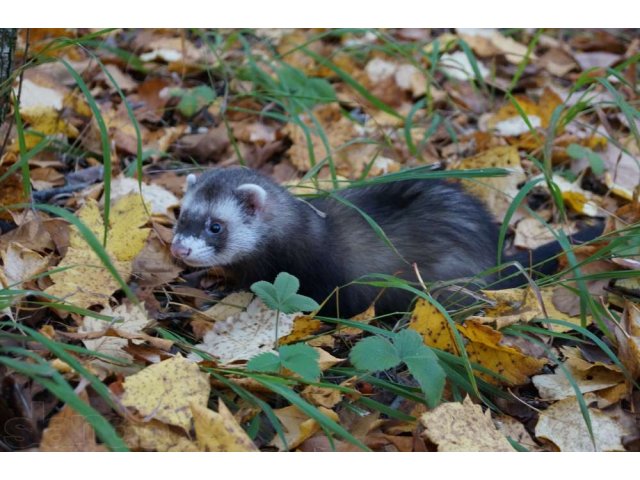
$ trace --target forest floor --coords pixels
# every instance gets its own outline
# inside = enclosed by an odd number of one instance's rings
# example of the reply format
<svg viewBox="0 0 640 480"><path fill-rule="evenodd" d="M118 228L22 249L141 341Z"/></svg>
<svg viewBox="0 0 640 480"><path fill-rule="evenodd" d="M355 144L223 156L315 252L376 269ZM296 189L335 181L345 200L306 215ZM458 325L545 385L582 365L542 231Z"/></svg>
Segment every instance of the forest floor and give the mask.
<svg viewBox="0 0 640 480"><path fill-rule="evenodd" d="M327 451L640 451L640 201L640 37L637 30L406 29L110 30L19 29L12 78L0 87L11 103L0 133L0 451ZM305 279L283 276L250 292L220 293L221 272L189 268L172 258L169 250L187 174L236 164L258 170L302 197L321 196L349 185L417 178L448 177L482 200L500 225L500 251L531 251L552 241L561 245L557 272L537 279L524 288L476 292L474 305L448 310L436 300L434 284L378 278L376 286L412 289L418 298L403 318L381 318L373 306L352 319L314 316L315 303L294 294ZM568 236L594 224L603 224L604 234L583 245L571 245Z"/></svg>

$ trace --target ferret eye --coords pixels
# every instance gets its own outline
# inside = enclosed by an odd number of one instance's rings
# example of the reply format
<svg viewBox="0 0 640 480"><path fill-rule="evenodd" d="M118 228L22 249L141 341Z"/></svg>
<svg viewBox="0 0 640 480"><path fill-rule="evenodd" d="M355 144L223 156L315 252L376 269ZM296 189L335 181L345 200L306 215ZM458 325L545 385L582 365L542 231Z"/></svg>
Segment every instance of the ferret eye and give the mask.
<svg viewBox="0 0 640 480"><path fill-rule="evenodd" d="M209 226L209 231L213 234L217 234L223 231L223 226L219 223L211 223Z"/></svg>

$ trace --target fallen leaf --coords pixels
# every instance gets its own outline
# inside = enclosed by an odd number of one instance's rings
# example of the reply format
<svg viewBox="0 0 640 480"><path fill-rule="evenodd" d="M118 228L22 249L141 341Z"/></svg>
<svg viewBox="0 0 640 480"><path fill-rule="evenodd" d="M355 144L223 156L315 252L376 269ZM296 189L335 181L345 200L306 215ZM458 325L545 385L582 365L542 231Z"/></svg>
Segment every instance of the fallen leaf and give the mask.
<svg viewBox="0 0 640 480"><path fill-rule="evenodd" d="M464 325L458 327L460 331L470 342L465 346L470 360L502 376L508 384L517 385L528 383L530 376L538 372L549 362L544 358L536 358L525 354L516 347L502 344L503 335L499 332L467 318ZM497 379L490 375L483 373L477 375L491 383L496 383Z"/></svg>
<svg viewBox="0 0 640 480"><path fill-rule="evenodd" d="M256 298L248 305L246 310L224 320L216 322L212 329L207 332L203 339L203 343L197 344L194 348L201 350L211 355L223 364L229 364L234 362L247 360L261 353L274 351L277 342L276 333L276 321L278 321L278 339L291 333L296 314L289 315L281 313L278 319L277 312L270 310L262 303L260 299ZM194 352L189 355L189 359L196 361L201 357Z"/></svg>
<svg viewBox="0 0 640 480"><path fill-rule="evenodd" d="M553 404L541 414L535 429L536 437L549 440L562 452L574 451L579 452L604 451L625 451L621 441L622 437L632 432L621 423L621 418L627 416L621 411L602 411L592 408L588 409L595 441L595 448L591 439L576 398L572 397L557 402Z"/></svg>
<svg viewBox="0 0 640 480"><path fill-rule="evenodd" d="M68 268L50 274L54 284L47 288L45 292L75 305L85 308L94 305L107 306L111 294L120 288L120 285L103 265L89 245L84 240L74 225L70 234L70 246L63 260L57 265L56 269ZM132 270L131 261L143 247L150 230L142 227L148 220L143 205L135 194L119 199L112 208L106 248L116 269L126 281ZM96 200L88 199L86 204L77 212L77 216L93 233L98 239L103 237L103 223Z"/></svg>
<svg viewBox="0 0 640 480"><path fill-rule="evenodd" d="M124 427L123 439L132 450L138 450L164 452L193 452L202 451L200 446L195 442L168 425L156 420L138 423L128 422Z"/></svg>
<svg viewBox="0 0 640 480"><path fill-rule="evenodd" d="M424 436L438 447L438 451L458 452L485 451L515 451L503 435L496 428L491 419L491 412L487 409L484 413L481 406L473 403L467 396L462 403L452 402L441 404L432 411L424 413L420 420L425 429Z"/></svg>
<svg viewBox="0 0 640 480"><path fill-rule="evenodd" d="M147 367L139 372L126 378L124 382L124 392L121 401L124 406L135 409L144 417L180 427L188 432L191 428L193 416L191 412L192 405L206 407L211 389L207 375L201 372L197 366L179 355L173 358Z"/></svg>
<svg viewBox="0 0 640 480"><path fill-rule="evenodd" d="M287 445L286 448L280 436L276 435L270 444L282 451L292 450L319 431L321 427L315 420L310 418L295 406L290 406L274 410L273 413L278 417L284 428ZM337 414L332 410L327 409L323 407L319 407L320 412L324 415L337 422L339 421Z"/></svg>
<svg viewBox="0 0 640 480"><path fill-rule="evenodd" d="M141 191L145 202L149 204L152 215L161 215L172 219L174 218L173 209L179 205L180 201L174 194L159 185L142 183L141 190L137 180L132 178L122 176L112 181L111 192L111 201L115 202L121 198L134 194L139 197Z"/></svg>
<svg viewBox="0 0 640 480"><path fill-rule="evenodd" d="M442 71L447 75L457 80L465 81L475 79L476 77L473 67L468 57L464 52L459 51L452 54L446 53L440 57L439 66ZM478 70L481 78L486 78L489 74L489 70L483 63L478 61L477 64Z"/></svg>
<svg viewBox="0 0 640 480"><path fill-rule="evenodd" d="M0 255L3 265L0 269L0 283L5 288L15 289L19 290L23 288L23 283L35 276L46 271L48 267L49 258L44 256L17 243L11 243L4 249L0 250Z"/></svg>
<svg viewBox="0 0 640 480"><path fill-rule="evenodd" d="M624 315L621 321L621 328L614 328L615 337L618 343L618 352L620 360L630 373L633 378L637 378L640 374L640 308L635 303L627 302Z"/></svg>
<svg viewBox="0 0 640 480"><path fill-rule="evenodd" d="M144 309L144 305L136 306L128 304L121 304L113 309L109 306L102 310L99 314L114 317L114 322L110 323L106 321L89 316L85 316L82 324L78 330L79 333L85 333L106 332L109 328L116 334L120 332L139 333L151 323ZM125 365L133 360L133 357L123 350L129 344L127 339L112 335L83 339L83 343L87 349L122 360ZM99 358L92 361L94 367L107 372L119 372L132 373L138 370L135 366L129 367L119 365Z"/></svg>
<svg viewBox="0 0 640 480"><path fill-rule="evenodd" d="M195 404L191 404L191 412L193 416L197 441L203 451L212 452L257 452L258 450L221 399L218 400L218 412L214 412L201 405Z"/></svg>
<svg viewBox="0 0 640 480"><path fill-rule="evenodd" d="M408 328L412 329L422 335L425 345L445 351L450 353L457 354L458 350L452 333L448 323L444 316L435 306L423 299L418 299L414 308Z"/></svg>
<svg viewBox="0 0 640 480"><path fill-rule="evenodd" d="M39 450L45 452L105 452L109 450L103 445L97 444L94 429L85 417L66 404L61 411L57 413L49 420L48 427L44 429L40 443ZM85 390L78 395L80 399L88 404L88 396Z"/></svg>
<svg viewBox="0 0 640 480"><path fill-rule="evenodd" d="M462 160L456 168L461 170L485 168L504 168L512 172L505 177L483 178L477 178L472 181L468 180L463 182L465 189L482 200L497 220L501 222L513 200L519 191L518 185L526 179L520 160L517 149L511 146L502 146L492 148L475 156Z"/></svg>

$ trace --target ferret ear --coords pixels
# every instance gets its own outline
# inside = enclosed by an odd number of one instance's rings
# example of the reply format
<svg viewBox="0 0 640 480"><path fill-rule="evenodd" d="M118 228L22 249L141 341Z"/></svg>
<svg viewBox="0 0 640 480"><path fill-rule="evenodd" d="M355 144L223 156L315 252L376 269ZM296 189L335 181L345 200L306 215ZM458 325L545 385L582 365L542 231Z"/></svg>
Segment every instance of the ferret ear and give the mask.
<svg viewBox="0 0 640 480"><path fill-rule="evenodd" d="M186 189L188 190L192 188L195 184L197 180L196 175L194 174L188 174L186 180Z"/></svg>
<svg viewBox="0 0 640 480"><path fill-rule="evenodd" d="M235 192L239 198L252 214L253 213L264 211L267 199L267 193L264 188L256 184L243 184L236 188Z"/></svg>

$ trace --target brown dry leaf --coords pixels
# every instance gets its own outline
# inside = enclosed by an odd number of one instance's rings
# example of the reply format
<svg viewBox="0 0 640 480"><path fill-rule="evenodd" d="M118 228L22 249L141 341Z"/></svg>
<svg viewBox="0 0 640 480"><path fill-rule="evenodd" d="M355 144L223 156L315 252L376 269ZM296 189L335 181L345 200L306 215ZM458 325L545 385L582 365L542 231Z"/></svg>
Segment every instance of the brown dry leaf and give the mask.
<svg viewBox="0 0 640 480"><path fill-rule="evenodd" d="M575 222L571 222L567 225L555 223L545 224L536 218L528 217L519 221L516 227L516 232L514 240L514 246L531 250L534 250L539 247L548 243L556 241L556 238L548 227L550 227L555 231L562 229L566 235L571 235L579 231Z"/></svg>
<svg viewBox="0 0 640 480"><path fill-rule="evenodd" d="M234 292L219 301L215 305L200 314L211 320L218 321L223 321L239 314L246 309L255 296L250 292Z"/></svg>
<svg viewBox="0 0 640 480"><path fill-rule="evenodd" d="M114 80L116 84L124 93L135 89L139 84L129 75L123 72L117 65L112 64L108 64L104 66L104 68ZM95 80L99 79L115 91L115 89L108 75L101 69L97 75Z"/></svg>
<svg viewBox="0 0 640 480"><path fill-rule="evenodd" d="M105 452L109 450L103 445L97 444L93 427L89 424L84 416L78 413L67 404L49 420L48 426L43 432L39 450L46 452ZM88 396L85 390L78 394L79 398L86 403L88 403Z"/></svg>
<svg viewBox="0 0 640 480"><path fill-rule="evenodd" d="M100 105L101 115L107 128L111 142L118 150L131 155L135 155L137 151L137 133L134 124L130 118L127 110L124 104L121 104L114 109L112 104ZM81 137L81 140L86 149L100 152L102 148L100 128L95 118L92 118L90 125L89 132ZM139 124L140 133L143 146L147 144L148 129L144 125Z"/></svg>
<svg viewBox="0 0 640 480"><path fill-rule="evenodd" d="M619 409L603 411L592 408L588 408L595 440L595 448L588 431L587 427L576 398L572 397L554 403L546 410L542 412L535 429L535 437L547 439L557 446L560 451L564 452L573 451L578 452L601 451L625 451L621 441L622 437L632 433L627 426L630 420L627 415Z"/></svg>
<svg viewBox="0 0 640 480"><path fill-rule="evenodd" d="M120 288L120 284L115 280L74 226L70 235L70 246L64 258L55 268L71 267L49 275L54 283L45 292L80 307L87 308L93 305L107 306L110 295ZM126 281L131 273L131 261L143 247L150 230L141 227L149 220L137 195L131 195L121 199L112 207L106 250L110 255L112 262L122 278ZM98 239L103 237L103 222L96 200L88 199L86 204L77 212L77 216L93 233Z"/></svg>
<svg viewBox="0 0 640 480"><path fill-rule="evenodd" d="M132 450L138 450L164 452L195 452L202 451L199 445L195 442L187 438L184 434L177 432L175 428L156 420L150 420L152 421L136 423L130 422L125 425L124 430L123 439Z"/></svg>
<svg viewBox="0 0 640 480"><path fill-rule="evenodd" d="M143 416L148 419L154 419L183 428L187 432L191 429L193 416L191 412L191 405L206 407L211 389L207 375L200 371L197 365L190 362L179 355L171 359L149 366L137 373L126 378L124 382L124 393L121 400L124 406L135 409Z"/></svg>
<svg viewBox="0 0 640 480"><path fill-rule="evenodd" d="M332 355L325 350L319 347L313 347L319 354L318 361L319 366L322 372L330 368L339 363L343 362L346 359L339 358Z"/></svg>
<svg viewBox="0 0 640 480"><path fill-rule="evenodd" d="M324 407L330 410L342 401L343 394L338 389L315 386L313 385L308 385L301 393L302 397L314 405Z"/></svg>
<svg viewBox="0 0 640 480"><path fill-rule="evenodd" d="M218 413L210 410L204 406L192 403L191 410L193 417L197 441L203 451L210 452L258 452L257 448L247 435L221 399L218 400Z"/></svg>
<svg viewBox="0 0 640 480"><path fill-rule="evenodd" d="M345 147L346 143L357 137L355 123L343 115L338 104L332 103L316 107L312 112L324 132L329 144L328 152L318 132L318 128L307 115L301 115L300 119L307 127L310 137L316 165L331 154L337 167L350 167L349 152L353 150L357 145ZM291 161L298 170L305 171L311 169L311 162L305 129L293 123L289 123L283 130L291 139L292 145L287 153Z"/></svg>
<svg viewBox="0 0 640 480"><path fill-rule="evenodd" d="M414 308L408 328L412 329L419 333L423 338L425 345L458 355L458 350L452 333L448 323L444 316L435 306L423 299L418 299Z"/></svg>
<svg viewBox="0 0 640 480"><path fill-rule="evenodd" d="M160 285L169 283L179 276L183 269L175 263L174 259L170 253L168 246L160 240L154 232L153 232L143 248L133 261L132 266L132 273L139 285L153 288Z"/></svg>
<svg viewBox="0 0 640 480"><path fill-rule="evenodd" d="M625 312L621 322L621 327L624 331L619 328L615 328L614 331L618 345L618 354L622 363L630 373L633 378L638 378L640 375L640 307L633 303L627 301L625 308Z"/></svg>
<svg viewBox="0 0 640 480"><path fill-rule="evenodd" d="M558 310L553 300L556 290L553 286L539 289L541 300L535 291L530 287L526 289L508 289L497 291L482 291L486 296L495 302L495 306L486 308L484 317L474 316L468 317L480 323L495 323L498 330L515 323L520 322L526 323L535 319L543 319L547 318L569 322L578 325L582 324L579 316L572 316ZM572 329L567 326L556 324L548 324L547 328L556 332L565 332ZM591 317L587 317L587 324L591 322Z"/></svg>
<svg viewBox="0 0 640 480"><path fill-rule="evenodd" d="M464 325L457 326L460 331L469 341L466 348L470 361L477 363L505 378L506 382L511 385L521 385L529 382L529 377L538 372L549 362L545 359L528 356L514 346L503 345L503 336L500 332L467 318ZM478 375L490 383L496 383L497 379L488 374L480 373Z"/></svg>
<svg viewBox="0 0 640 480"><path fill-rule="evenodd" d="M495 415L493 421L498 430L506 437L508 437L517 442L531 452L539 451L543 450L533 439L524 426L519 420L507 415Z"/></svg>
<svg viewBox="0 0 640 480"><path fill-rule="evenodd" d="M217 323L205 335L202 342L194 347L215 357L220 363L225 364L247 360L261 353L274 351L277 340L275 336L276 328L277 312L268 309L257 297L247 306L246 310ZM278 334L280 338L290 334L292 330L296 314L286 314L280 313L278 323ZM195 352L189 355L189 359L197 361L201 358Z"/></svg>
<svg viewBox="0 0 640 480"><path fill-rule="evenodd" d="M573 57L562 48L554 47L549 50L538 59L538 64L544 68L550 73L559 77L563 77L572 70L576 69L578 66Z"/></svg>
<svg viewBox="0 0 640 480"><path fill-rule="evenodd" d="M518 185L526 179L520 160L517 149L511 146L502 146L492 148L475 156L462 160L456 168L460 170L498 167L508 169L512 173L504 177L486 178L479 178L472 180L467 180L463 182L466 189L482 200L493 214L497 221L501 222L514 198L519 192Z"/></svg>
<svg viewBox="0 0 640 480"><path fill-rule="evenodd" d="M312 436L320 430L320 425L295 406L291 406L274 410L275 414L283 425L288 449L293 450L303 442ZM324 415L339 423L338 415L332 410L327 409L322 406L317 409ZM279 435L276 435L270 444L276 447L281 451L286 451L287 449Z"/></svg>
<svg viewBox="0 0 640 480"><path fill-rule="evenodd" d="M570 361L565 361L564 366L582 393L595 392L606 389L624 382L624 375L620 372L616 372L607 368L594 366L588 370L581 370L574 367ZM532 381L540 393L540 397L544 400L560 400L577 395L566 374L562 368L558 367L554 374L539 375L532 377Z"/></svg>
<svg viewBox="0 0 640 480"><path fill-rule="evenodd" d="M224 124L215 128L210 129L206 132L187 135L182 136L174 145L175 152L184 156L193 156L194 158L208 161L220 158L230 145L229 136Z"/></svg>
<svg viewBox="0 0 640 480"><path fill-rule="evenodd" d="M424 413L420 420L425 429L424 436L438 447L438 451L460 452L483 451L495 452L500 451L506 451L510 452L514 450L503 434L498 431L492 421L490 411L483 412L482 407L473 403L467 396L462 403L453 402L441 404L432 411Z"/></svg>
<svg viewBox="0 0 640 480"><path fill-rule="evenodd" d="M35 276L46 271L48 267L49 257L43 256L36 252L25 247L18 243L12 242L4 249L0 250L0 255L3 265L0 269L0 283L4 288L23 289L23 283Z"/></svg>
<svg viewBox="0 0 640 480"><path fill-rule="evenodd" d="M2 208L3 207L24 203L27 201L22 184L22 177L20 173L13 173L3 180L0 190L0 220L12 221L11 212ZM13 163L18 160L13 152L7 152L0 162L0 177L7 173L9 160ZM7 161L7 165L4 164L5 160Z"/></svg>
<svg viewBox="0 0 640 480"><path fill-rule="evenodd" d="M0 236L0 250L6 250L11 243L18 243L24 247L41 253L47 250L54 250L56 247L49 232L54 223L65 225L67 224L61 219L47 219L43 214L34 213L33 218L29 219L14 229Z"/></svg>

